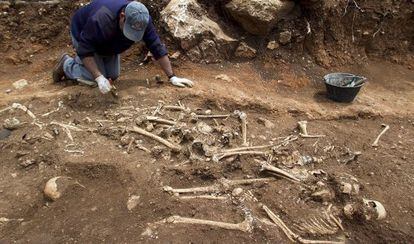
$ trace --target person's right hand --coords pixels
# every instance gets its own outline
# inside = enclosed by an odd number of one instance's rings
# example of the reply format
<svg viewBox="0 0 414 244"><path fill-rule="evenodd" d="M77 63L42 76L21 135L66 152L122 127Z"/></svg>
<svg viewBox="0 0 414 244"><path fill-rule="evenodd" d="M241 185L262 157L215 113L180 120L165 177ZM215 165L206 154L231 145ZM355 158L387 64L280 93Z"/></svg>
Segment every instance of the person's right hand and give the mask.
<svg viewBox="0 0 414 244"><path fill-rule="evenodd" d="M107 79L102 75L98 77L94 80L98 83L99 90L104 94L105 94L111 91L112 87L108 79Z"/></svg>

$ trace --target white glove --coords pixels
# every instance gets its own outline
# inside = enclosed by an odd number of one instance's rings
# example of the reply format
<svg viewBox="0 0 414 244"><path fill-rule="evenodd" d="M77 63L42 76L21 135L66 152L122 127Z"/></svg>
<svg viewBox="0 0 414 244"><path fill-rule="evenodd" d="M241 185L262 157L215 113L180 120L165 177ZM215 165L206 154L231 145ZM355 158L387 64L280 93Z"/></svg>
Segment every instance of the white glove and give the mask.
<svg viewBox="0 0 414 244"><path fill-rule="evenodd" d="M179 78L175 76L174 76L170 78L170 82L175 86L184 88L184 87L188 86L189 87L193 87L193 85L194 83L190 80L183 78Z"/></svg>
<svg viewBox="0 0 414 244"><path fill-rule="evenodd" d="M102 75L98 77L94 80L98 83L99 90L104 94L105 94L111 91L112 87L108 79L107 79Z"/></svg>

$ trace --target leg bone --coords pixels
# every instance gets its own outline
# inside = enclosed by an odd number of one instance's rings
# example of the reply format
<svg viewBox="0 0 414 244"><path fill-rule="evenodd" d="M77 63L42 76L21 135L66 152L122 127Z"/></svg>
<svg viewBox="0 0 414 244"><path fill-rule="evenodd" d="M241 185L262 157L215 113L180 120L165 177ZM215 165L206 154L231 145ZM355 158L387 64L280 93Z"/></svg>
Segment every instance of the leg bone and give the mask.
<svg viewBox="0 0 414 244"><path fill-rule="evenodd" d="M128 129L129 131L137 133L148 137L156 141L157 141L166 146L174 151L178 152L181 151L181 146L174 144L156 135L146 131L145 130L135 126L133 127Z"/></svg>
<svg viewBox="0 0 414 244"><path fill-rule="evenodd" d="M385 127L378 136L372 145L372 147L378 147L379 145L379 141L382 136L390 129L390 126L385 124L381 125L384 127Z"/></svg>
<svg viewBox="0 0 414 244"><path fill-rule="evenodd" d="M191 218L187 218L179 216L171 216L165 220L166 223L170 223L179 224L179 223L184 224L206 225L210 226L217 227L229 230L238 230L244 232L251 232L253 228L252 225L252 221L254 221L250 218L246 218L246 220L242 222L237 224L222 222L207 220Z"/></svg>

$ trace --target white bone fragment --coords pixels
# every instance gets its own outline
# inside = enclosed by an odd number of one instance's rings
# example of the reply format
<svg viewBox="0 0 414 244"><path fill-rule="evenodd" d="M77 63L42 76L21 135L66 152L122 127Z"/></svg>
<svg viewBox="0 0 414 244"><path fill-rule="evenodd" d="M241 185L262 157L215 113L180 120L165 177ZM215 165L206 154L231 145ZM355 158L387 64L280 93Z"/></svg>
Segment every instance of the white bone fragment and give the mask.
<svg viewBox="0 0 414 244"><path fill-rule="evenodd" d="M183 224L207 225L210 226L217 227L229 230L238 230L244 232L251 232L253 228L252 224L253 220L252 218L247 218L242 222L237 224L222 222L207 220L191 218L187 218L179 216L175 215L177 216L172 216L166 219L165 221L166 223Z"/></svg>
<svg viewBox="0 0 414 244"><path fill-rule="evenodd" d="M152 116L148 116L144 119L151 122L154 122L162 124L170 125L172 126L177 124L177 122L169 120L163 119L158 117Z"/></svg>
<svg viewBox="0 0 414 244"><path fill-rule="evenodd" d="M368 207L375 209L375 210L377 213L377 220L380 220L386 218L387 214L385 208L382 203L381 203L378 201L367 199L363 199L364 204Z"/></svg>
<svg viewBox="0 0 414 244"><path fill-rule="evenodd" d="M309 135L307 130L307 126L308 122L306 121L300 121L299 120L298 125L300 132L300 136L303 138L321 138L326 136L324 135Z"/></svg>
<svg viewBox="0 0 414 244"><path fill-rule="evenodd" d="M58 107L56 109L42 115L42 117L45 117L49 116L49 115L59 111L62 107L63 109L63 101L59 101L58 103Z"/></svg>
<svg viewBox="0 0 414 244"><path fill-rule="evenodd" d="M218 181L219 182L213 185L201 187L187 188L179 189L175 189L169 186L168 186L163 187L164 191L176 194L191 193L198 193L217 192L223 190L223 191L233 186L244 185L252 184L260 182L265 182L274 181L274 178L255 178L257 179L252 179L232 180L222 179Z"/></svg>
<svg viewBox="0 0 414 244"><path fill-rule="evenodd" d="M264 223L270 225L279 227L292 242L297 242L305 244L343 244L346 242L342 241L333 241L315 240L311 240L303 239L300 235L296 234L289 228L286 225L280 218L280 217L273 213L267 206L263 205L262 207L265 211L269 217L274 223L272 223L266 220L260 220Z"/></svg>
<svg viewBox="0 0 414 244"><path fill-rule="evenodd" d="M284 177L291 180L295 182L301 182L301 180L293 175L283 170L273 166L267 163L262 163L262 166L261 171L268 171L277 175L280 176Z"/></svg>
<svg viewBox="0 0 414 244"><path fill-rule="evenodd" d="M36 117L27 107L22 105L18 103L13 103L11 107L14 109L19 109L23 111L29 115L32 119L36 119Z"/></svg>
<svg viewBox="0 0 414 244"><path fill-rule="evenodd" d="M385 124L382 124L382 128L383 126L384 128L378 136L372 145L372 147L378 147L379 145L379 141L382 136L390 129L390 126Z"/></svg>
<svg viewBox="0 0 414 244"><path fill-rule="evenodd" d="M181 146L177 145L166 140L158 136L138 127L134 126L134 127L128 129L128 131L138 133L138 134L146 136L156 141L157 141L166 146L174 151L178 152L181 151Z"/></svg>
<svg viewBox="0 0 414 244"><path fill-rule="evenodd" d="M212 156L214 162L219 162L221 159L229 157L239 155L237 156L248 155L261 156L265 156L269 153L261 151L260 151L233 151L235 152L222 153L216 154Z"/></svg>
<svg viewBox="0 0 414 244"><path fill-rule="evenodd" d="M198 199L215 200L226 200L229 198L225 196L220 196L204 195L197 195L195 196L180 196L180 199L187 200Z"/></svg>
<svg viewBox="0 0 414 244"><path fill-rule="evenodd" d="M243 112L237 110L233 112L235 113L234 114L238 116L241 122L241 128L243 141L242 146L246 147L248 146L247 137L247 114Z"/></svg>

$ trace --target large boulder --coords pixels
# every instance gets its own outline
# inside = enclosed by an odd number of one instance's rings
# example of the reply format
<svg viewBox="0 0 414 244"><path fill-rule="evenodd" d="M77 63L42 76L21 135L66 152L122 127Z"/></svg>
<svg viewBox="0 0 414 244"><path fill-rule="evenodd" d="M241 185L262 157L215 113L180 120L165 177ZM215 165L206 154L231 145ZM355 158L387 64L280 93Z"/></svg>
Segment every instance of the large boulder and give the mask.
<svg viewBox="0 0 414 244"><path fill-rule="evenodd" d="M234 19L241 24L246 31L252 34L257 35L265 35L269 33L271 29L275 27L279 20L287 16L293 9L295 5L294 1L278 0L233 0L227 4L226 8Z"/></svg>
<svg viewBox="0 0 414 244"><path fill-rule="evenodd" d="M219 25L209 17L206 11L200 6L196 0L171 0L170 2L161 13L161 21L165 27L166 30L177 40L178 40L182 48L187 51L187 54L192 58L196 59L201 58L208 61L214 62L218 60L218 58L226 58L232 55L237 44L237 41L223 32ZM193 53L191 57L189 53Z"/></svg>

